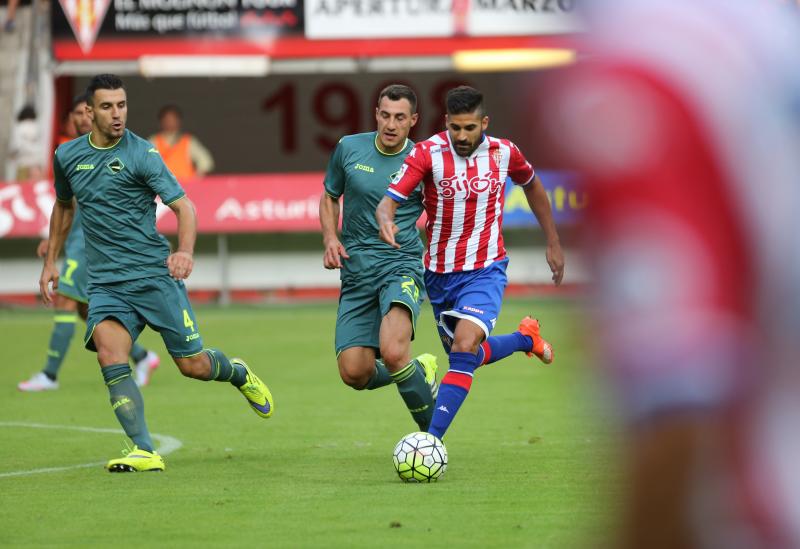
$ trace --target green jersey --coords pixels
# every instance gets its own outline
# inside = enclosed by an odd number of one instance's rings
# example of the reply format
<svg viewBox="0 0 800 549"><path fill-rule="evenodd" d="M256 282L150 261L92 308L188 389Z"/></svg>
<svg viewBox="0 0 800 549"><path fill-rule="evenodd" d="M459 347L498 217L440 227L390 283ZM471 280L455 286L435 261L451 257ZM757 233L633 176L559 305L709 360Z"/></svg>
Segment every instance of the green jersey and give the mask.
<svg viewBox="0 0 800 549"><path fill-rule="evenodd" d="M407 264L413 268L421 268L422 245L416 223L422 211L422 194L420 185L397 210L395 222L399 229L395 239L401 246L398 250L380 240L375 211L395 173L400 170L406 156L413 148L414 144L408 139L402 150L394 154L383 154L377 147L377 131L346 136L340 140L328 164L324 182L325 192L333 198L343 197L342 243L350 258L344 259L341 278L381 276L398 268L398 262Z"/></svg>
<svg viewBox="0 0 800 549"><path fill-rule="evenodd" d="M113 147L99 148L92 144L90 134L63 144L56 151L54 162L54 173L56 196L59 201L68 201L75 197L80 208L85 241L90 284L105 284L168 274L166 259L170 252L168 241L155 230L155 195L160 196L163 204L170 204L186 195L152 144L126 129L121 139Z"/></svg>
<svg viewBox="0 0 800 549"><path fill-rule="evenodd" d="M82 223L82 217L80 212L80 208L76 206L71 229L64 245L64 255L69 256L84 255L84 233Z"/></svg>

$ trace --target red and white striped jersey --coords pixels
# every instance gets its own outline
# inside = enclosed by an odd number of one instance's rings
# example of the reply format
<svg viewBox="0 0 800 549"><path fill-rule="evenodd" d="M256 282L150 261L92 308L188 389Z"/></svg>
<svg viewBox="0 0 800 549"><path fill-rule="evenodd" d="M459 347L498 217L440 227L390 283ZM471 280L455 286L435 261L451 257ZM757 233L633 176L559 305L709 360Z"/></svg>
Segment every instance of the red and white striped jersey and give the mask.
<svg viewBox="0 0 800 549"><path fill-rule="evenodd" d="M517 185L528 185L534 179L534 169L512 141L487 136L467 159L456 154L450 141L449 134L445 131L417 144L388 188L387 195L399 202L404 201L419 184L423 184L423 202L427 216L426 231L429 245L424 260L426 269L439 273L469 271L483 268L506 257L502 234L502 218L507 176Z"/></svg>

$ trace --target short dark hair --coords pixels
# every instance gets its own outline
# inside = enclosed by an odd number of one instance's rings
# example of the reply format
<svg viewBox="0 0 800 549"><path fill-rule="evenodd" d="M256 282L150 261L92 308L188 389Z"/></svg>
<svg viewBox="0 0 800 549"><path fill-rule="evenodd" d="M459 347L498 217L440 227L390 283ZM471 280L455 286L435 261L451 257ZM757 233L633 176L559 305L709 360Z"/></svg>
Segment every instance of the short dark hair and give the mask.
<svg viewBox="0 0 800 549"><path fill-rule="evenodd" d="M393 101L397 101L403 99L407 99L410 104L412 114L416 113L417 107L417 97L414 91L408 86L400 84L390 84L381 90L378 97L378 105L384 96Z"/></svg>
<svg viewBox="0 0 800 549"><path fill-rule="evenodd" d="M468 114L478 111L481 116L485 115L485 108L483 100L483 94L478 90L469 86L462 85L449 90L446 96L446 108L448 114Z"/></svg>
<svg viewBox="0 0 800 549"><path fill-rule="evenodd" d="M101 89L112 90L121 89L125 89L123 82L119 77L113 74L98 74L93 77L89 83L86 90L86 99L88 104L93 105L93 99L95 91Z"/></svg>
<svg viewBox="0 0 800 549"><path fill-rule="evenodd" d="M74 110L79 104L84 103L88 103L88 95L85 91L74 96L73 101L72 99L71 107L70 111Z"/></svg>
<svg viewBox="0 0 800 549"><path fill-rule="evenodd" d="M174 113L179 119L183 119L182 112L178 106L174 104L168 104L161 107L158 112L158 120L160 120L168 113Z"/></svg>

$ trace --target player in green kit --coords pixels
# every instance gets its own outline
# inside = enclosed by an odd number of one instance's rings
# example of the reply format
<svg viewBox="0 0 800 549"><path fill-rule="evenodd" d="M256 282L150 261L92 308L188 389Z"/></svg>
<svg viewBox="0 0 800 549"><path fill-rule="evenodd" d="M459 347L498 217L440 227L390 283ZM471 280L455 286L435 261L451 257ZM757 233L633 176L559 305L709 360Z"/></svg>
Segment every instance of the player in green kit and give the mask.
<svg viewBox="0 0 800 549"><path fill-rule="evenodd" d="M54 308L54 323L52 328L46 362L43 370L17 385L19 391L32 392L55 390L59 388L57 377L73 337L78 316L86 320L88 311L87 278L87 269L84 245L84 235L77 207L71 230L64 245L64 260L60 276L60 284L55 297ZM157 354L148 350L134 342L129 356L133 359L136 383L142 386L147 385L154 369L158 367L160 360ZM73 99L69 120L79 135L87 134L91 129L91 121L86 110L86 94L82 93ZM46 254L48 241L44 239L37 248L37 253L41 258ZM72 139L66 138L62 142L67 142Z"/></svg>
<svg viewBox="0 0 800 549"><path fill-rule="evenodd" d="M415 224L422 211L421 191L417 191L398 213L398 240L404 243L398 250L381 242L373 213L393 176L400 169L407 154L414 146L407 136L418 117L416 111L417 99L412 89L402 85L389 85L380 92L376 111L377 131L346 136L340 140L328 164L320 206L320 216L324 246L323 265L329 269L341 269L341 288L335 336L335 346L340 375L344 383L358 390L379 388L394 383L411 414L421 430L426 430L432 416L436 392L436 357L427 353L411 359L410 350L423 293L422 244ZM339 197L344 197L341 241L337 234L340 211Z"/></svg>
<svg viewBox="0 0 800 549"><path fill-rule="evenodd" d="M54 160L54 175L57 200L51 218L48 248L40 280L40 290L46 304L52 300L49 286L58 287L59 275L55 263L74 216L73 196L77 201L83 219L89 280L89 307L85 342L88 349L95 350L117 419L136 446L122 458L109 461L106 468L112 472L158 471L164 469L164 460L155 450L145 422L142 396L132 377L127 358L132 342L146 325L159 332L168 351L183 375L196 379L231 382L245 396L250 407L261 417L270 417L275 409L267 386L239 359L229 359L218 349L204 349L198 325L183 282L192 272L196 226L195 209L153 145L126 129L127 99L122 81L114 75L104 74L93 77L87 89L88 111L92 121L92 133L58 147ZM178 222L178 249L171 253L167 241L155 229L155 196L175 212Z"/></svg>

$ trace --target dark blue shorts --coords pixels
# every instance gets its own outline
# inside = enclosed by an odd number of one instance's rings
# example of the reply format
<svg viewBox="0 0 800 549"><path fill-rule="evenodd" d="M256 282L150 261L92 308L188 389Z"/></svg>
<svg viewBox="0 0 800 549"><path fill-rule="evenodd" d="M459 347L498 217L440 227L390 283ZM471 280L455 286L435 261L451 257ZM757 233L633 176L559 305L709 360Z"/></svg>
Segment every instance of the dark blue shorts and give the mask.
<svg viewBox="0 0 800 549"><path fill-rule="evenodd" d="M439 274L426 270L424 277L428 296L432 306L440 336L446 351L450 351L456 323L461 319L469 320L483 329L486 338L488 338L500 313L504 291L507 284L506 268L508 264L507 258L481 269L470 271Z"/></svg>

